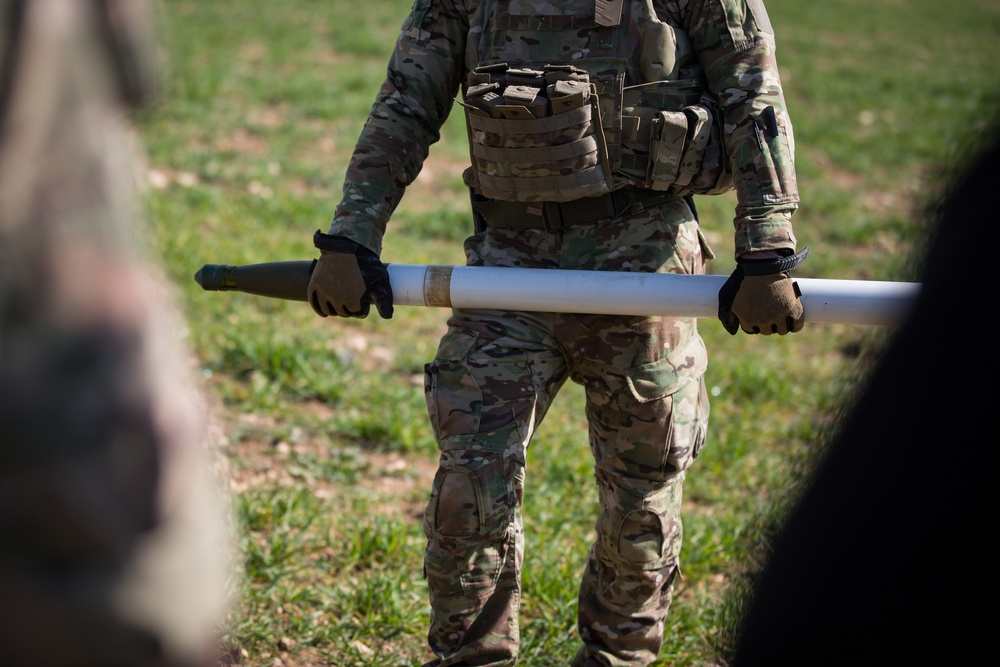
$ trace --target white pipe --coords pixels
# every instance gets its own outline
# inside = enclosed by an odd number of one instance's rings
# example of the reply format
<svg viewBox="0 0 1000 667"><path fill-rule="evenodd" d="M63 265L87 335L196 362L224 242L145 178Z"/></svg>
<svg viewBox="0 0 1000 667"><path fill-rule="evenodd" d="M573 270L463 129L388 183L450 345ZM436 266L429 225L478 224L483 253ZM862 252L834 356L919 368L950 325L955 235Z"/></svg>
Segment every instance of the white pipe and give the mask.
<svg viewBox="0 0 1000 667"><path fill-rule="evenodd" d="M714 318L718 316L718 293L728 276L720 275L690 275L573 270L388 264L395 305L406 305L623 315L658 315ZM920 283L804 278L795 278L801 291L806 322L891 326L901 323L919 294Z"/></svg>

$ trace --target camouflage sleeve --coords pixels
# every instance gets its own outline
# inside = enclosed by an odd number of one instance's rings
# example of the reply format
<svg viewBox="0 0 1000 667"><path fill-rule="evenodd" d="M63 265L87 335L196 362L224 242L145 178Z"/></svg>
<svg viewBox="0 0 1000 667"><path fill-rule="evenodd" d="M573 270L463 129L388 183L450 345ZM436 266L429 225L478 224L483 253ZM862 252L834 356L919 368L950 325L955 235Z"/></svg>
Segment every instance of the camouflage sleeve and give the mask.
<svg viewBox="0 0 1000 667"><path fill-rule="evenodd" d="M736 257L754 250L794 249L797 244L790 221L799 201L794 164L794 140L775 57L775 36L762 0L688 0L663 2L663 9L687 30L706 72L709 87L722 105L727 146L736 176L737 205L734 220Z"/></svg>
<svg viewBox="0 0 1000 667"><path fill-rule="evenodd" d="M380 254L387 222L403 196L405 189L417 176L432 144L439 140L441 127L448 116L463 77L468 16L463 6L451 0L415 0L409 15L405 20L388 64L387 75L372 106L348 167L341 201L336 210L329 233L346 236Z"/></svg>

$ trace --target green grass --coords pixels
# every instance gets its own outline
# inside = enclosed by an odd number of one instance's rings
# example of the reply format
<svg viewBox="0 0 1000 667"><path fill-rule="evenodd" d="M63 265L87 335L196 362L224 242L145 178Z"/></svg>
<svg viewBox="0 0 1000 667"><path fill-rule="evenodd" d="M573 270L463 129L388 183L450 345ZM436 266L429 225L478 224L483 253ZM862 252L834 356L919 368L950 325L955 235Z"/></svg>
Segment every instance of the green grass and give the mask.
<svg viewBox="0 0 1000 667"><path fill-rule="evenodd" d="M313 257L312 233L329 225L353 145L378 86L407 4L387 0L347 1L173 0L163 5L168 68L163 100L139 118L151 186L145 191L153 249L173 282L188 322L187 338L219 425L239 531L240 582L224 632L227 649L240 665L364 667L418 665L429 658L425 644L428 611L422 569L421 514L437 455L423 401L422 365L432 358L447 312L401 306L392 321L320 319L305 305L231 293L204 293L191 277L205 263L238 264ZM1000 107L1000 9L993 0L891 2L887 0L768 0L789 107L795 124L801 208L795 220L799 244L812 250L797 276L842 279L911 280L931 205L948 171ZM847 325L814 325L790 337L730 337L714 319L701 326L711 354L707 379L713 398L709 441L685 483L683 572L659 665L725 664L738 629L738 615L769 538L887 331ZM522 649L526 666L564 666L576 649L574 601L597 511L580 390L566 386L529 451ZM461 174L468 157L461 115L453 114L423 173L393 218L382 257L396 263L460 264L470 224ZM732 196L700 200L701 220L718 255L709 272L727 275L732 270Z"/></svg>

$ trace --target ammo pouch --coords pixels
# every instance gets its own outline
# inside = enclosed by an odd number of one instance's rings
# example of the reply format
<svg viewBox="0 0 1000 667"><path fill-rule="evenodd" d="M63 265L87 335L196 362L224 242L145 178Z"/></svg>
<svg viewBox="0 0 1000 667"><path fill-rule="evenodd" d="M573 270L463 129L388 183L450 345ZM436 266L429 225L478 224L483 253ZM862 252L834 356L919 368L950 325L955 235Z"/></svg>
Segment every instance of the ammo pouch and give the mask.
<svg viewBox="0 0 1000 667"><path fill-rule="evenodd" d="M607 193L612 189L611 172L595 87L590 81L588 72L572 66L547 65L541 70L508 68L506 62L478 67L470 73L463 103L468 127L476 193L482 196L503 201L532 202L566 202Z"/></svg>
<svg viewBox="0 0 1000 667"><path fill-rule="evenodd" d="M680 195L695 194L706 195L723 193L733 189L733 173L724 144L721 109L718 103L705 89L703 82L697 78L671 81L661 81L625 88L623 95L621 165L618 174L639 186Z"/></svg>

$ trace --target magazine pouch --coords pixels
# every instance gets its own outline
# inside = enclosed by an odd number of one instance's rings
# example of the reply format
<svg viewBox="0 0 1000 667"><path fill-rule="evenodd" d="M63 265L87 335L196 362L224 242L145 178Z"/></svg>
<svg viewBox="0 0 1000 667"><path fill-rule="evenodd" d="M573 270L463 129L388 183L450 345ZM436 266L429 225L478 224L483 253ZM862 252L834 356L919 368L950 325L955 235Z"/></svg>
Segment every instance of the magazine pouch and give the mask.
<svg viewBox="0 0 1000 667"><path fill-rule="evenodd" d="M492 199L525 202L563 202L605 194L611 190L611 172L596 89L587 71L570 65L546 65L540 69L510 68L503 62L479 67L470 72L463 102L468 127L476 193Z"/></svg>
<svg viewBox="0 0 1000 667"><path fill-rule="evenodd" d="M639 186L681 195L692 194L719 194L733 189L733 174L725 148L720 107L698 78L671 81L660 81L626 88L624 92L622 134L622 165L619 174Z"/></svg>

